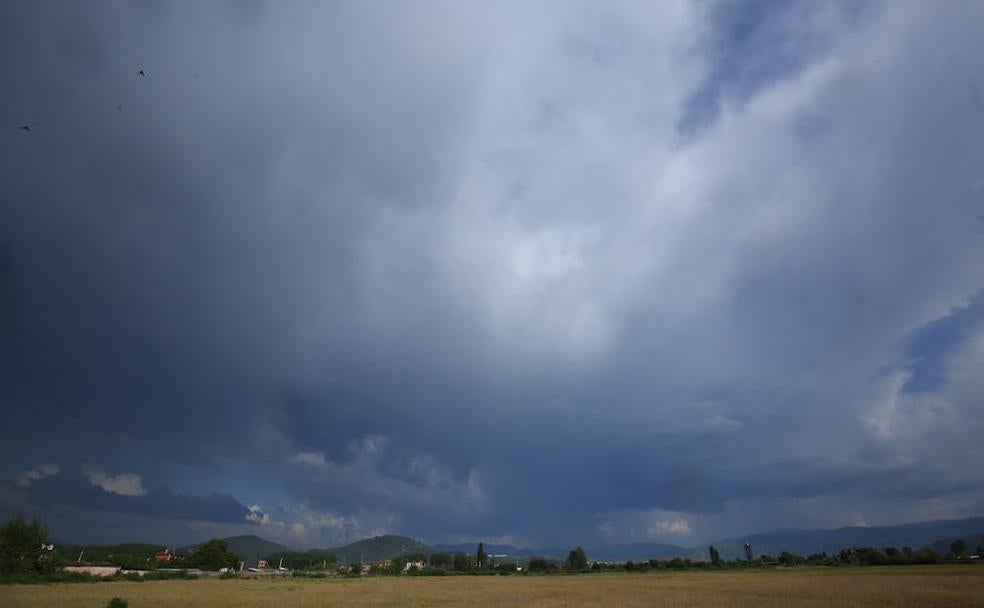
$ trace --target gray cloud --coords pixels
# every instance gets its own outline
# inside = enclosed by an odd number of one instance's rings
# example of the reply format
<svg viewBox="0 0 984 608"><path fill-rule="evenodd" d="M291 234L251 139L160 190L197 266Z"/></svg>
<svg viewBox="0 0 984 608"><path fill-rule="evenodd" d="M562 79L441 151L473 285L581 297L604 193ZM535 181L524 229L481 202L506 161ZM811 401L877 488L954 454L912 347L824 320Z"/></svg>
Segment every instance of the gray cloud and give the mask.
<svg viewBox="0 0 984 608"><path fill-rule="evenodd" d="M966 86L984 76L980 5L956 2L943 7L873 3L853 7L758 5L752 19L724 5L541 4L368 6L346 3L280 5L258 3L34 5L2 7L0 78L16 84L0 107L3 222L0 226L0 398L11 404L1 438L10 500L49 488L44 507L68 529L113 513L129 513L135 538L156 518L173 535L234 529L245 524L297 544L333 543L377 531L400 531L432 540L493 537L536 543L656 538L698 541L772 525L832 525L975 513L980 507L980 480L966 465L981 418L974 369L980 354L979 294L984 281L974 185L984 173L983 121ZM38 462L90 462L99 480L61 474L45 475Z"/></svg>

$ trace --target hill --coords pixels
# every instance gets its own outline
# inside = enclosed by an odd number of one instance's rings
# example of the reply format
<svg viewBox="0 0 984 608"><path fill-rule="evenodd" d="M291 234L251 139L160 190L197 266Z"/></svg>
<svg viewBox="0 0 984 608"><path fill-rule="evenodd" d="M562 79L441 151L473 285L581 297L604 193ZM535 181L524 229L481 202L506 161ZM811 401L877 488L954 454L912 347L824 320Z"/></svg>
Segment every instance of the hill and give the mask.
<svg viewBox="0 0 984 608"><path fill-rule="evenodd" d="M255 566L258 560L279 552L291 551L288 547L262 538L255 535L242 535L220 539L228 543L230 551L236 554L245 561L247 566ZM177 550L181 552L191 553L195 551L203 542Z"/></svg>

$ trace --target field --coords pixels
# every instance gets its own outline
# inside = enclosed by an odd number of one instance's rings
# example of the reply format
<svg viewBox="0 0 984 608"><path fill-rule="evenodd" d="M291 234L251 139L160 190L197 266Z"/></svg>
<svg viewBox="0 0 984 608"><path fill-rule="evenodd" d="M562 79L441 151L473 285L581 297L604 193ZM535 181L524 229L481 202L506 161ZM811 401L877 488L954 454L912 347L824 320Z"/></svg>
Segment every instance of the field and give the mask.
<svg viewBox="0 0 984 608"><path fill-rule="evenodd" d="M802 606L910 607L915 608L984 606L984 566L915 566L882 568L798 569L752 572L667 572L636 574L594 574L574 576L465 576L344 579L216 580L96 583L40 585L7 585L0 588L0 606L7 608L103 608L114 595L128 599L130 608L274 607L279 608L345 606L540 606L755 607Z"/></svg>

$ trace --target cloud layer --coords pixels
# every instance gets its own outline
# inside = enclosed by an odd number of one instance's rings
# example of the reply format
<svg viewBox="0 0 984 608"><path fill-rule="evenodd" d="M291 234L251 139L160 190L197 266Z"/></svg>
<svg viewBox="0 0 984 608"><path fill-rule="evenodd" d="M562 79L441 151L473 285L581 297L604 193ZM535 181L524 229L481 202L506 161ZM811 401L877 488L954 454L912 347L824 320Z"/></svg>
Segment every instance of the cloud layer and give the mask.
<svg viewBox="0 0 984 608"><path fill-rule="evenodd" d="M154 530L184 537L247 528L299 545L330 545L374 532L402 532L434 541L507 537L521 543L664 541L684 544L778 526L830 526L977 514L984 510L984 478L974 469L984 418L982 407L984 239L984 115L975 92L984 82L980 3L815 5L684 3L537 3L396 5L217 3L2 7L0 78L14 84L0 108L0 206L0 399L9 404L1 436L4 511L45 510L59 534L79 536L92 519L127 513L116 534L133 540Z"/></svg>

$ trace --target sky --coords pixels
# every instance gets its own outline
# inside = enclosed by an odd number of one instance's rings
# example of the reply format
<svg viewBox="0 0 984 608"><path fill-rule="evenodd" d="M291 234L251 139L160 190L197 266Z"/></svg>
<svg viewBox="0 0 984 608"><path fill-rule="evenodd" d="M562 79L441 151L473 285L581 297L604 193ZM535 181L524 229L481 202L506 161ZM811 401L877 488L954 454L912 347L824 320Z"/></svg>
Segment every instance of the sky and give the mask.
<svg viewBox="0 0 984 608"><path fill-rule="evenodd" d="M298 547L329 547L385 532L433 542L495 542L526 546L652 542L691 545L773 528L879 525L984 514L984 35L984 2L746 2L269 2L9 2L0 4L0 447L0 517L38 516L61 542L145 541L178 546L219 535L252 534Z"/></svg>

